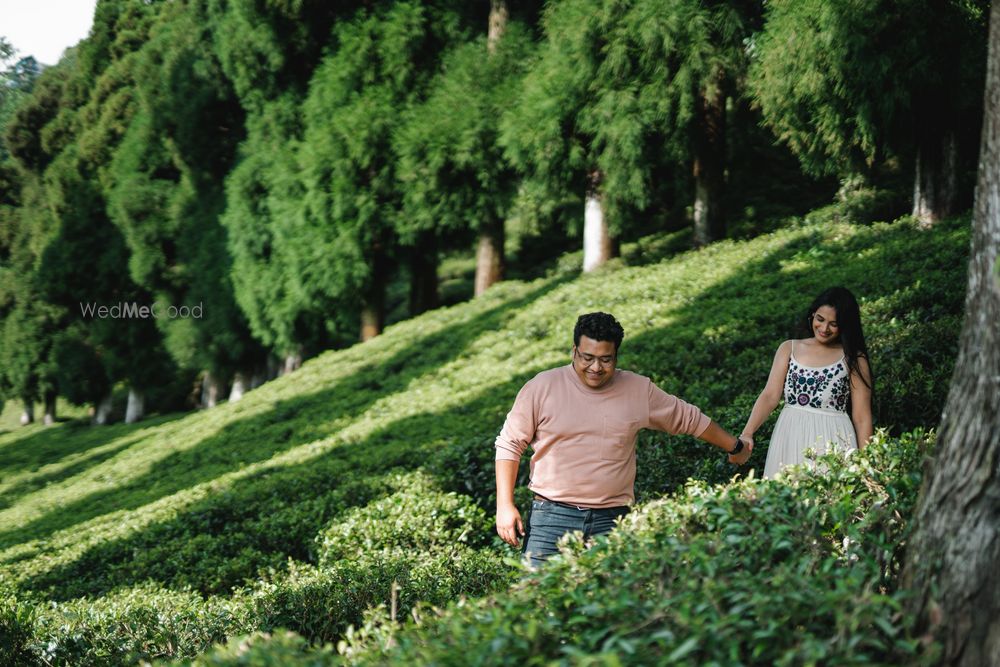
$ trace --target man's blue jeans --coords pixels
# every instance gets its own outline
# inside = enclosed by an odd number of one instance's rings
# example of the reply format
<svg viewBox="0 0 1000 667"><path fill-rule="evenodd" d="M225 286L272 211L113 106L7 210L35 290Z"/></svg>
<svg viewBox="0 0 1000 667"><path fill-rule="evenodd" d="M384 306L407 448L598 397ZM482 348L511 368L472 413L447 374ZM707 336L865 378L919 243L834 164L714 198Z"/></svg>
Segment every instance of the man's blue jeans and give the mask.
<svg viewBox="0 0 1000 667"><path fill-rule="evenodd" d="M582 532L585 540L589 540L595 536L608 533L613 529L616 520L630 511L626 506L596 509L580 508L574 506L536 498L533 502L523 549L532 567L537 567L554 554L558 553L557 542L565 534L576 531Z"/></svg>

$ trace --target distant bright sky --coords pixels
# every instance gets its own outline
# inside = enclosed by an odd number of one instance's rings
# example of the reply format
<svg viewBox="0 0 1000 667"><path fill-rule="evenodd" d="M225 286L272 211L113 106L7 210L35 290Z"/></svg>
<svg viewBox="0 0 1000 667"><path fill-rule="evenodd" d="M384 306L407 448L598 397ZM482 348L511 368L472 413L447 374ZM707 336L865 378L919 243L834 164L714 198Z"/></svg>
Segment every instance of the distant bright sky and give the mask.
<svg viewBox="0 0 1000 667"><path fill-rule="evenodd" d="M17 50L16 57L34 56L37 61L46 65L54 65L67 47L74 46L90 32L96 0L0 0L0 36L4 36Z"/></svg>

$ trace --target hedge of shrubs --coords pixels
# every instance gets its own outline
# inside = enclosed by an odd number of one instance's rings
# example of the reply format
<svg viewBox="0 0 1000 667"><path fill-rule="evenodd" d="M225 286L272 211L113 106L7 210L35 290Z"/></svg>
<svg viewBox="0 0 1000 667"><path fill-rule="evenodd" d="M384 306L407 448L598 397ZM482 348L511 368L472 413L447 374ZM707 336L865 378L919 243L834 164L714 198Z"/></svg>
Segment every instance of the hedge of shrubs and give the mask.
<svg viewBox="0 0 1000 667"><path fill-rule="evenodd" d="M739 429L766 377L775 346L793 333L794 320L813 294L833 283L849 284L860 296L877 380L877 423L892 433L935 424L950 376L961 320L968 219L949 220L926 232L907 221L867 226L802 223L744 242L724 242L653 265L629 266L623 259L592 275L556 272L532 283L501 283L476 300L401 323L369 343L312 360L296 373L250 393L239 403L147 427L113 427L103 443L87 427L71 424L0 435L0 627L6 652L37 663L130 664L136 660L196 656L212 644L243 635L255 654L280 637L286 652L299 644L277 630L294 630L311 645L344 641L356 655L367 654L366 636L385 632L395 597L396 617L434 617L417 602L439 605L507 587L517 555L493 536L493 438L520 385L538 371L568 361L569 334L578 313L599 308L615 312L627 330L621 366L649 375L665 389L697 404L726 427ZM638 496L643 503L677 492L679 503L695 501L688 477L708 484L728 481L734 470L712 449L686 437L643 432L639 444ZM66 454L41 466L25 459L5 470L4 452L20 446ZM762 467L765 448L761 446L742 473ZM400 519L411 511L416 523L412 533ZM524 465L517 500L526 499ZM770 421L757 439L765 443Z"/></svg>
<svg viewBox="0 0 1000 667"><path fill-rule="evenodd" d="M0 664L133 664L136 660L175 655L194 655L227 637L284 627L321 642L339 639L350 624L361 624L363 611L381 605L405 617L418 602L442 605L464 596L481 596L509 585L513 572L495 550L475 550L468 545L470 535L481 543L486 515L466 497L439 491L423 474L393 474L394 494L335 523L319 537L321 566L292 561L286 569L226 596L203 597L194 591L178 592L151 585L117 591L93 600L82 599L36 606L9 596L0 600L0 637L4 638ZM401 524L408 507L449 512L427 520Z"/></svg>
<svg viewBox="0 0 1000 667"><path fill-rule="evenodd" d="M564 539L559 556L537 570L525 570L519 583L488 598L452 604L443 611L421 604L406 623L393 622L383 606L375 609L337 645L312 646L296 635L254 636L233 640L184 665L268 665L278 658L288 665L392 664L643 665L816 665L933 664L935 652L910 634L910 620L901 612L905 593L895 587L919 487L923 462L933 448L933 434L917 431L893 439L880 434L868 449L847 458L832 455L819 458L819 470L796 468L777 480L740 479L718 487L692 481L673 498L653 501L631 516L614 532L587 550L577 536Z"/></svg>
<svg viewBox="0 0 1000 667"><path fill-rule="evenodd" d="M555 664L764 664L768 665L913 663L932 658L908 632L908 620L900 613L903 594L894 587L919 486L921 467L934 439L918 431L898 439L879 438L868 449L846 460L832 455L821 460L822 472L798 469L778 481L741 480L716 488L694 481L673 498L651 502L608 538L587 551L578 539L567 539L560 557L527 576L508 592L448 610L432 620L393 631L391 625L370 628L368 636L343 649L352 664Z"/></svg>

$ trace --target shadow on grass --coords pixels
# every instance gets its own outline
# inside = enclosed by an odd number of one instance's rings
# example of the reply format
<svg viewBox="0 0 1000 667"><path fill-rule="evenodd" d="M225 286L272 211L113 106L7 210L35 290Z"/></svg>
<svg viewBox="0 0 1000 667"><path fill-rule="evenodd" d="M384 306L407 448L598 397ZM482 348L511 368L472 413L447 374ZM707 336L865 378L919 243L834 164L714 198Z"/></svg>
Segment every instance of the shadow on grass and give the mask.
<svg viewBox="0 0 1000 667"><path fill-rule="evenodd" d="M508 313L536 300L566 280L562 278L548 281L527 294L492 308L462 324L418 338L384 362L367 364L351 376L323 390L281 402L265 413L232 421L217 433L184 450L176 452L157 462L151 471L114 488L86 495L68 505L52 511L26 524L0 531L0 548L47 536L109 512L137 508L256 462L264 461L292 448L333 435L331 421L360 416L376 401L396 392L404 391L412 380L426 374L456 358L479 337L500 327Z"/></svg>
<svg viewBox="0 0 1000 667"><path fill-rule="evenodd" d="M139 424L117 424L95 427L85 420L71 421L37 430L6 443L0 453L0 470L4 473L0 479L0 510L10 506L20 498L44 487L81 474L90 468L106 461L143 439L143 430L178 421L184 414L172 414L152 417Z"/></svg>

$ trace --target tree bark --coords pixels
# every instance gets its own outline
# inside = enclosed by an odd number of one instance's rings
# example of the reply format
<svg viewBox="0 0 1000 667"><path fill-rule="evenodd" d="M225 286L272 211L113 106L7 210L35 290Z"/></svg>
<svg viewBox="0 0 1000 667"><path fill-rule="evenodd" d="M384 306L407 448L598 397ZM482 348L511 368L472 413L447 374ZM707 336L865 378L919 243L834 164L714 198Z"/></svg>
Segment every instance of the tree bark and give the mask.
<svg viewBox="0 0 1000 667"><path fill-rule="evenodd" d="M487 42L488 52L491 55L495 53L499 42L506 31L509 15L508 6L506 0L491 0L491 8L488 23L488 38Z"/></svg>
<svg viewBox="0 0 1000 667"><path fill-rule="evenodd" d="M585 212L583 242L584 248L583 271L590 272L601 266L615 255L615 245L610 233L605 214L605 204L603 190L603 175L599 170L595 170L590 173L585 203Z"/></svg>
<svg viewBox="0 0 1000 667"><path fill-rule="evenodd" d="M23 410L20 419L20 424L23 426L31 424L34 422L34 408L33 401L24 398L23 403Z"/></svg>
<svg viewBox="0 0 1000 667"><path fill-rule="evenodd" d="M384 249L377 243L372 252L372 272L370 282L362 299L360 340L364 342L382 333L385 319L385 297L388 267Z"/></svg>
<svg viewBox="0 0 1000 667"><path fill-rule="evenodd" d="M248 389L248 384L247 375L241 372L236 372L234 376L228 399L229 402L236 402L240 400Z"/></svg>
<svg viewBox="0 0 1000 667"><path fill-rule="evenodd" d="M409 301L409 313L414 316L437 307L438 303L438 255L436 235L432 232L424 232L419 235L416 247L410 259L411 279Z"/></svg>
<svg viewBox="0 0 1000 667"><path fill-rule="evenodd" d="M922 131L922 139L918 142L915 169L913 195L913 215L923 227L928 227L940 220L954 213L957 196L956 172L957 166L957 147L954 131L943 132L938 126Z"/></svg>
<svg viewBox="0 0 1000 667"><path fill-rule="evenodd" d="M504 251L505 233L503 220L493 220L482 224L480 228L478 244L474 290L474 296L481 296L489 287L503 279L505 259Z"/></svg>
<svg viewBox="0 0 1000 667"><path fill-rule="evenodd" d="M474 284L474 296L480 296L491 286L503 279L505 260L504 252L505 238L504 220L498 217L483 221L480 227L476 258L476 270ZM492 0L488 26L487 48L489 57L495 54L499 43L506 31L509 14L506 0Z"/></svg>
<svg viewBox="0 0 1000 667"><path fill-rule="evenodd" d="M56 401L57 395L53 392L47 392L44 398L45 409L44 407L43 425L53 425L56 421Z"/></svg>
<svg viewBox="0 0 1000 667"><path fill-rule="evenodd" d="M106 425L110 422L112 407L112 395L110 391L105 397L103 397L96 407L93 419L93 424L98 425Z"/></svg>
<svg viewBox="0 0 1000 667"><path fill-rule="evenodd" d="M213 408L218 404L219 396L221 392L221 383L219 379L214 376L211 372L206 371L203 376L202 382L201 405L202 409Z"/></svg>
<svg viewBox="0 0 1000 667"><path fill-rule="evenodd" d="M702 246L725 237L726 231L723 203L724 191L724 174L726 158L726 97L722 83L714 87L714 92L703 95L699 102L698 117L695 129L693 171L695 183L695 197L693 210L695 246Z"/></svg>
<svg viewBox="0 0 1000 667"><path fill-rule="evenodd" d="M302 349L297 349L286 354L279 372L279 375L286 375L299 369L303 362Z"/></svg>
<svg viewBox="0 0 1000 667"><path fill-rule="evenodd" d="M1000 273L997 266L997 250L1000 245L1000 4L992 5L984 119L974 215L966 310L958 357L941 423L940 436L935 458L927 464L912 537L907 547L902 585L913 593L909 606L925 639L942 642L941 665L1000 665L1000 588L995 581L1000 568L1000 419L1000 337L996 328L1000 317Z"/></svg>
<svg viewBox="0 0 1000 667"><path fill-rule="evenodd" d="M138 422L143 418L145 413L144 398L144 393L140 390L134 387L130 387L128 397L125 418L125 423L130 424Z"/></svg>

